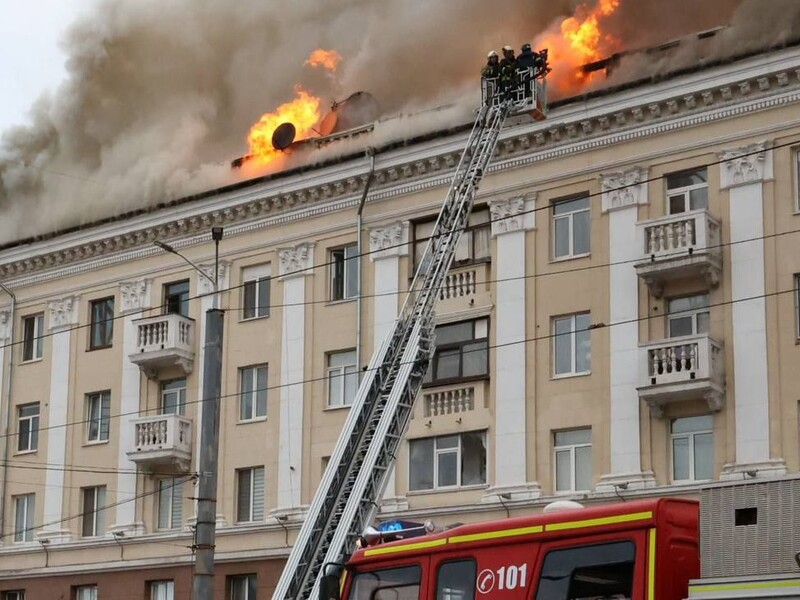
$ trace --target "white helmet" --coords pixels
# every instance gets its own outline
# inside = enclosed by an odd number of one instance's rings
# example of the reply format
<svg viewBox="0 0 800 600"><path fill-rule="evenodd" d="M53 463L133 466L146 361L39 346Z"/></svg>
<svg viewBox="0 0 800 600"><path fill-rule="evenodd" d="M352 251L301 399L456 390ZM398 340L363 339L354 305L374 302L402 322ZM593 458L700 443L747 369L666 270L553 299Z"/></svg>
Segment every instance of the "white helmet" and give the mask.
<svg viewBox="0 0 800 600"><path fill-rule="evenodd" d="M487 58L498 57L498 53L495 51L493 50L488 53Z"/></svg>
<svg viewBox="0 0 800 600"><path fill-rule="evenodd" d="M509 45L507 45L503 47L504 52L505 51L513 51L513 48Z"/></svg>

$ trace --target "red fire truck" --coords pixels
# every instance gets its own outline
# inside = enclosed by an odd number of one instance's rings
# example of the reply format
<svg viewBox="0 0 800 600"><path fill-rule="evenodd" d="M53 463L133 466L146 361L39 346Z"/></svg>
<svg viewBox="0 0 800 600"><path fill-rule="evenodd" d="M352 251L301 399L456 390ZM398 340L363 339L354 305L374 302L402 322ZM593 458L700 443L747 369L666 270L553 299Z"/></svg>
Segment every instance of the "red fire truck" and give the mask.
<svg viewBox="0 0 800 600"><path fill-rule="evenodd" d="M320 590L322 599L361 600L574 600L582 599L681 600L688 598L800 598L800 479L718 485L702 490L700 500L665 498L626 501L590 507L567 501L553 502L540 514L459 526L429 534L433 526L387 533L368 527L359 548L345 566L328 565ZM791 505L776 500L782 496Z"/></svg>

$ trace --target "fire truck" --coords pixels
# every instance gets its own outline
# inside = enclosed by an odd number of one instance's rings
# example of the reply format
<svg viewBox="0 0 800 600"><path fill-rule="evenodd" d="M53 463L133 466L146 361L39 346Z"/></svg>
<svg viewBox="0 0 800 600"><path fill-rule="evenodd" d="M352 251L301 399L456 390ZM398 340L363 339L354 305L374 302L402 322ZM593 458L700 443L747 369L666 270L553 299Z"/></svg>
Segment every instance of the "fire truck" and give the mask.
<svg viewBox="0 0 800 600"><path fill-rule="evenodd" d="M506 117L526 114L538 121L547 117L546 75L550 70L543 49L544 65L538 69L518 70L513 81L482 80L482 100L446 196L398 317L371 359L273 595L273 600L479 600L485 598L550 600L596 598L615 598L679 600L686 597L688 582L700 576L706 562L701 560L702 503L677 499L631 501L607 506L584 508L573 503L555 502L543 514L438 531L430 524L387 532L371 527L433 353L436 301L469 218L477 190L490 162ZM725 582L692 589L692 598L726 598ZM791 579L772 584L781 592L792 591L800 599L800 579ZM763 548L743 534L744 547ZM734 561L735 569L743 569L754 561ZM736 513L738 519L753 520L752 514ZM793 502L800 508L800 489ZM800 529L800 515L793 521Z"/></svg>

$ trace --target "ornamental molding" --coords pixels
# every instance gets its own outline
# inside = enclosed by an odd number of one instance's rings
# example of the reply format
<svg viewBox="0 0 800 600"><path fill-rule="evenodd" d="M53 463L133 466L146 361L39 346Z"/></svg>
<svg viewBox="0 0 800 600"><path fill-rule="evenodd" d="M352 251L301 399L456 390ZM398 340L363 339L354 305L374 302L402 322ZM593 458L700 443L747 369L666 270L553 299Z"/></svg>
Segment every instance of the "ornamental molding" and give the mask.
<svg viewBox="0 0 800 600"><path fill-rule="evenodd" d="M604 174L600 175L602 195L602 213L629 207L634 207L648 203L647 184L648 169L638 166L627 170Z"/></svg>
<svg viewBox="0 0 800 600"><path fill-rule="evenodd" d="M0 313L0 343L6 343L10 339L11 335L11 310L2 310ZM0 368L2 368L1 364Z"/></svg>
<svg viewBox="0 0 800 600"><path fill-rule="evenodd" d="M199 294L210 294L214 292L214 287L212 283L214 278L215 268L215 263L209 264L200 264L199 268L206 276L197 273L198 287ZM226 261L220 260L218 266L218 290L224 290L228 287L230 262Z"/></svg>
<svg viewBox="0 0 800 600"><path fill-rule="evenodd" d="M313 256L315 243L303 243L291 248L282 248L278 249L279 261L279 276L284 278L299 277L313 274Z"/></svg>
<svg viewBox="0 0 800 600"><path fill-rule="evenodd" d="M409 221L399 221L388 225L378 226L369 229L369 235L370 257L372 261L378 260L383 258L404 256L408 255L409 233Z"/></svg>
<svg viewBox="0 0 800 600"><path fill-rule="evenodd" d="M48 323L50 331L64 327L75 326L78 322L78 315L79 295L65 297L61 299L53 300L48 302Z"/></svg>
<svg viewBox="0 0 800 600"><path fill-rule="evenodd" d="M762 182L773 178L773 161L770 141L765 140L757 143L734 149L726 150L719 154L720 160L724 161L721 167L721 189L727 189L738 186Z"/></svg>
<svg viewBox="0 0 800 600"><path fill-rule="evenodd" d="M508 127L502 134L489 173L500 172L599 148L800 102L800 52L794 49L777 53L768 65L758 64L758 58L707 71L694 76L677 77L662 84L637 86L628 92L603 96L575 105L556 106L549 121ZM317 176L260 183L246 189L227 191L177 207L149 213L143 218L104 226L95 233L87 229L76 234L77 243L69 241L69 237L52 240L5 252L10 260L0 266L0 279L28 284L60 278L150 255L153 240L191 240L187 245L206 243L211 226L226 226L226 234L234 235L357 205L369 175L365 163L322 168ZM373 183L367 199L370 203L449 185L453 169L460 158L467 134L459 134L443 141L431 157L429 147L415 148L392 155L393 164L375 170Z"/></svg>
<svg viewBox="0 0 800 600"><path fill-rule="evenodd" d="M152 280L146 278L133 281L128 281L120 282L120 288L121 310L123 314L130 312L141 311L150 308L151 304L151 296Z"/></svg>
<svg viewBox="0 0 800 600"><path fill-rule="evenodd" d="M490 200L489 204L491 217L491 226L492 236L496 236L517 231L532 230L535 226L535 205L537 196L535 192L529 192L524 194L512 196L507 198Z"/></svg>

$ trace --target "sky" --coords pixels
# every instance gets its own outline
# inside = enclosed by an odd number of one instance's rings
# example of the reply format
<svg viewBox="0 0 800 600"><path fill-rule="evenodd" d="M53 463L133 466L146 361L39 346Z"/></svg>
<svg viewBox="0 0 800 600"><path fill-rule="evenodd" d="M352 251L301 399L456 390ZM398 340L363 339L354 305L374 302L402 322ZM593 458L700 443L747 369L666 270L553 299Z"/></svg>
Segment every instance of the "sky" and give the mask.
<svg viewBox="0 0 800 600"><path fill-rule="evenodd" d="M38 0L32 1L0 0L0 136L9 126L27 123L28 110L41 93L47 90L54 91L65 76L64 64L65 55L59 47L59 42L67 28L77 16L94 4L96 0Z"/></svg>

